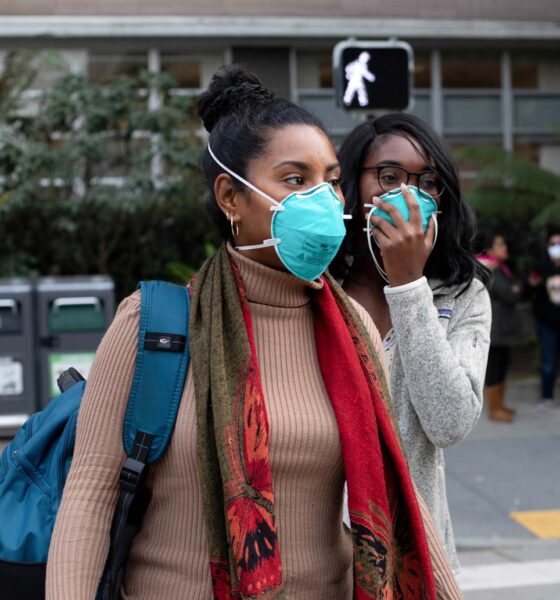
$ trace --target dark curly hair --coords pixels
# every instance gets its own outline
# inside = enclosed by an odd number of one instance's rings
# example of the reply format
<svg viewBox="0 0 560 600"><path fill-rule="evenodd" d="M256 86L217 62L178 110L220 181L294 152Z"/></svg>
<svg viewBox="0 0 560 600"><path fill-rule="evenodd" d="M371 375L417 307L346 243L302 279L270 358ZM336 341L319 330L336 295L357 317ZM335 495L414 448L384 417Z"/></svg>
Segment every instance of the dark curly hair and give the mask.
<svg viewBox="0 0 560 600"><path fill-rule="evenodd" d="M263 153L271 130L277 129L296 124L310 125L318 128L326 133L320 121L308 111L285 99L277 98L261 84L258 78L242 65L233 64L221 68L215 73L208 88L198 98L198 112L206 130L210 133L209 142L218 159L241 177L246 178L248 162ZM209 190L208 209L223 239L228 240L231 236L230 225L217 204L213 191L215 179L224 171L211 157L206 147L202 159L202 168ZM242 186L237 181L233 179L233 185Z"/></svg>
<svg viewBox="0 0 560 600"><path fill-rule="evenodd" d="M438 218L439 229L437 241L424 270L426 276L440 279L446 287L470 283L475 276L488 283L488 271L474 259L471 246L476 232L476 221L474 213L461 194L457 168L443 139L418 117L404 113L391 113L366 122L358 126L346 137L338 153L341 170L341 186L346 202L346 210L354 217L350 222L346 221L347 235L330 268L334 276L342 280L346 276L357 253L359 236L363 236L363 215L360 209L359 184L364 162L374 150L377 142L389 135L399 135L416 140L433 162L437 173L446 186L441 199L441 213Z"/></svg>

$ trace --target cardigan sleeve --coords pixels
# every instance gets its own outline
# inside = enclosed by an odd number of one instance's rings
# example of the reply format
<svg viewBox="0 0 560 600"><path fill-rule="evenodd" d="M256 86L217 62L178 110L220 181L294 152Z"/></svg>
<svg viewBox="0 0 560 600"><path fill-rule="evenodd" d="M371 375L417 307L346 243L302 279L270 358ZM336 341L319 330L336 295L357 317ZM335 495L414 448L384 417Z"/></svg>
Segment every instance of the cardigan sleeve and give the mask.
<svg viewBox="0 0 560 600"><path fill-rule="evenodd" d="M455 302L452 317L447 331L440 325L438 312L434 304L432 291L426 280L421 285L400 293L396 290L386 296L397 341L398 352L404 369L404 382L410 395L411 402L426 435L435 446L442 448L464 439L478 420L482 407L483 385L490 340L491 310L488 292L480 281L474 279L471 284Z"/></svg>
<svg viewBox="0 0 560 600"><path fill-rule="evenodd" d="M47 565L46 600L92 600L95 596L108 549L110 525L118 494L118 478L125 456L122 444L122 425L136 360L140 298L139 292L122 302L97 351L78 417L74 455L55 525Z"/></svg>
<svg viewBox="0 0 560 600"><path fill-rule="evenodd" d="M458 585L457 581L450 566L448 559L428 509L420 493L416 490L416 495L420 510L425 532L433 570L436 588L436 594L437 600L461 600L463 597Z"/></svg>

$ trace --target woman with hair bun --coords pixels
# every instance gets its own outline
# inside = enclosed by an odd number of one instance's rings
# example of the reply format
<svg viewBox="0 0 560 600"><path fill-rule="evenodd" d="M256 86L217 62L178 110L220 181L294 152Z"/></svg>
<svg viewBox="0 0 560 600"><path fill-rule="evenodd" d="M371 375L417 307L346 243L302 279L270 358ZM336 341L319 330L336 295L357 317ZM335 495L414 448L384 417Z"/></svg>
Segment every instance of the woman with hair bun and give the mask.
<svg viewBox="0 0 560 600"><path fill-rule="evenodd" d="M473 213L461 194L457 170L442 138L418 117L402 113L391 113L359 125L345 139L338 154L342 172L341 185L346 201L346 209L354 218L348 222L348 233L330 270L343 284L343 289L366 309L381 334L389 368L392 403L413 478L432 515L454 568L458 565L446 496L443 449L464 439L478 420L481 410L485 370L490 338L491 307L487 289L488 271L473 258L471 247L475 226Z"/></svg>
<svg viewBox="0 0 560 600"><path fill-rule="evenodd" d="M379 334L366 312L344 294L326 270L344 238L344 201L339 184L340 170L333 146L317 118L287 100L274 98L251 73L234 64L217 72L198 102L199 114L210 136L201 162L209 190L209 207L225 243L202 267L191 283L190 364L172 441L162 460L152 466L147 482L152 496L140 531L132 544L121 597L134 600L189 599L335 600L404 598L412 600L461 597L423 505L418 502L391 417ZM47 600L90 600L94 598L107 551L108 533L122 461L121 425L133 374L140 298L135 293L123 302L98 351L79 417L75 454L52 539L47 576ZM348 482L351 531L342 524L344 480Z"/></svg>

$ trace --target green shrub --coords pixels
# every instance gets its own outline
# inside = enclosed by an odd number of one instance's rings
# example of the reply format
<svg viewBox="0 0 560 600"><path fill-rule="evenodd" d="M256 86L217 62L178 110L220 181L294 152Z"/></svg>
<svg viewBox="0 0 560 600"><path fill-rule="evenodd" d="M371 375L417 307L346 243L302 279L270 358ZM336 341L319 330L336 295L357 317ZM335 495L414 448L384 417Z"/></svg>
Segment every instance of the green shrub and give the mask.
<svg viewBox="0 0 560 600"><path fill-rule="evenodd" d="M180 278L196 269L218 241L204 206L206 194L198 165L202 142L199 123L193 116L192 99L171 95L173 81L165 76L155 77L143 72L139 80L123 77L104 85L95 85L78 76L66 75L44 94L36 111L30 115L10 96L0 127L0 276L110 274L114 279L119 299L133 290L138 279ZM160 109L148 110L147 95L150 91L162 100ZM14 68L5 70L13 77Z"/></svg>

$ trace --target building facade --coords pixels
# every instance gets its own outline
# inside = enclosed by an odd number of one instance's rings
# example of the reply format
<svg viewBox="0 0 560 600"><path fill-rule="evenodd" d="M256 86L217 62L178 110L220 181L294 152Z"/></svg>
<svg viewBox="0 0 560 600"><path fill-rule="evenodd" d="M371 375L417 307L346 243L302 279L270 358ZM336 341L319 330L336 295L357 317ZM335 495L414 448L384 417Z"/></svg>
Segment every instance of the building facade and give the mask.
<svg viewBox="0 0 560 600"><path fill-rule="evenodd" d="M0 0L0 54L25 47L55 53L62 58L54 69L44 68L36 86L45 87L61 68L86 75L93 81L104 82L120 74L137 74L141 69L169 73L177 80L176 94L194 94L207 85L211 75L220 65L234 61L248 63L274 91L304 105L320 116L336 140L340 140L362 117L350 115L335 107L331 67L333 45L344 39L373 40L397 39L408 42L414 49L415 59L413 112L431 123L453 147L479 142L498 145L522 155L547 168L560 172L560 3L555 0L505 0L462 2L455 0L397 0L387 4L371 0L309 0L304 3L291 0L281 3L264 0L258 3L241 0L196 0L186 3L176 0L97 0L85 4L76 0Z"/></svg>

